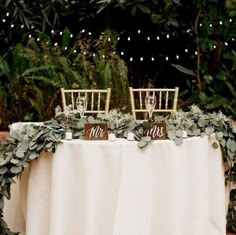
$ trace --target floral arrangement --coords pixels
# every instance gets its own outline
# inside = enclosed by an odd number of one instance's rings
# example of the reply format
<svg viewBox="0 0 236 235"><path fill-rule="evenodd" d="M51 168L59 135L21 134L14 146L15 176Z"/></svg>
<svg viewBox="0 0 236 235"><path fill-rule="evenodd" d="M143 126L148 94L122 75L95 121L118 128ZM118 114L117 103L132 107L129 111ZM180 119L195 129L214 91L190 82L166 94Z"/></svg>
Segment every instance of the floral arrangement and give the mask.
<svg viewBox="0 0 236 235"><path fill-rule="evenodd" d="M132 131L137 142L138 147L143 148L151 141L150 137L144 136L144 127L150 123L161 122L165 122L167 127L167 138L174 141L178 145L182 144L184 137L202 136L209 136L210 139L214 135L214 140L212 147L222 149L224 161L230 167L226 174L226 181L236 182L236 126L232 125L232 120L221 113L205 113L196 106L191 106L190 110L186 112L180 110L171 115L165 116L156 116L151 120L144 122L135 121L130 114L125 114L119 110L112 110L107 114L98 114L96 118L92 116L81 118L78 112L74 111L63 113L58 107L55 116L52 120L44 122L42 125L23 125L23 127L12 132L6 139L6 141L0 143L0 230L2 235L11 235L15 234L8 229L7 225L3 219L4 198L10 199L10 187L14 182L13 178L20 176L26 167L29 166L30 161L38 158L42 150L51 152L55 152L59 141L65 138L65 133L68 128L71 130L73 139L84 139L84 123L97 123L102 122L108 124L108 129L109 133L113 133L119 138L127 138L128 132ZM231 231L236 232L236 209L231 205L227 217L228 223L227 228ZM231 193L231 199L236 201L236 190ZM188 135L184 136L184 132Z"/></svg>

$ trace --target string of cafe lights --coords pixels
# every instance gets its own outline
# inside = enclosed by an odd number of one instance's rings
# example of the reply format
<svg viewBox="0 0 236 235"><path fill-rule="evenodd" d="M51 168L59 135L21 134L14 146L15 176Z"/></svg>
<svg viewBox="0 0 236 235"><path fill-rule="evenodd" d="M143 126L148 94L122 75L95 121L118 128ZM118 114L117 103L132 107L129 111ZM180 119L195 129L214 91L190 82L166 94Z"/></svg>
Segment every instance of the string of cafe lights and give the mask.
<svg viewBox="0 0 236 235"><path fill-rule="evenodd" d="M150 57L145 56L141 56L125 55L128 54L123 51L125 50L120 50L120 52L118 52L122 57L126 57L130 63L131 62L138 61L142 62L147 61L155 62L157 60L161 58L164 58L167 62L171 59L179 60L184 55L181 53L187 54L192 57L197 55L197 51L190 53L188 48L185 48L181 50L183 51L177 51L179 52L174 54L176 55L164 55L148 56ZM129 35L125 32L121 32L117 38L115 39L118 41L127 41L128 43L134 41L135 36L140 37L142 36L145 41L148 42L159 41L172 39L176 36L176 32L168 33L163 33L163 32L150 35L146 34L147 35L143 34L141 29L137 29L136 34L136 35L134 36ZM55 31L53 28L51 31L51 35L55 37L58 33L60 35L58 36L63 36L63 31ZM95 34L90 31L88 31L84 29L83 29L79 32L82 34L86 34L89 36L91 36ZM234 42L235 38L233 36L232 38L228 38L228 40L224 42L224 46L229 46L229 43ZM190 36L193 36L194 34L193 30L187 28L184 32ZM8 19L10 14L11 13L7 12L4 18L3 16L1 21L4 23L7 23L7 17ZM32 38L34 34L34 32L29 32L28 37ZM221 27L225 23L221 20L218 22ZM11 29L15 28L17 27L13 24L9 24ZM59 42L53 42L55 47L59 46ZM22 24L19 28L23 29L26 27ZM233 21L231 17L228 21L230 23L234 22ZM32 31L36 29L34 28L36 27L32 26L30 28ZM40 37L36 37L36 41L40 41ZM199 25L200 28L204 26L201 22ZM108 37L107 41L111 42L112 39ZM211 28L213 27L213 24L211 24L207 25ZM75 37L74 36L71 32L70 37L71 38ZM216 49L216 45L213 45L212 49ZM64 46L63 50L68 50L68 48ZM73 53L77 53L77 49L74 49ZM93 57L95 57L97 53L93 53ZM82 52L86 55L88 53L84 52ZM105 58L105 55L103 55L103 58Z"/></svg>

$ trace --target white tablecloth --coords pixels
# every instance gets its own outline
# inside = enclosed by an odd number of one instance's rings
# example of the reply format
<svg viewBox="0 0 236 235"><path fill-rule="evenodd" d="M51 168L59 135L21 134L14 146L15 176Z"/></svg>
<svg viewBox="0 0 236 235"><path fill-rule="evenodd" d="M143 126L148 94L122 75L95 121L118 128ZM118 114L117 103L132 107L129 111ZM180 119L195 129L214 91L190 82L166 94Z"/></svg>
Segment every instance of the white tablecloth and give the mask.
<svg viewBox="0 0 236 235"><path fill-rule="evenodd" d="M225 235L225 201L224 176L221 153L220 149L213 149L207 137L195 137L190 139L186 139L181 146L176 146L174 142L168 140L154 141L142 150L137 147L137 142L120 139L114 142L104 141L84 141L78 140L66 141L59 144L55 154L43 153L41 157L32 163L23 176L19 184L15 186L15 191L11 200L5 207L5 218L12 229L26 235Z"/></svg>

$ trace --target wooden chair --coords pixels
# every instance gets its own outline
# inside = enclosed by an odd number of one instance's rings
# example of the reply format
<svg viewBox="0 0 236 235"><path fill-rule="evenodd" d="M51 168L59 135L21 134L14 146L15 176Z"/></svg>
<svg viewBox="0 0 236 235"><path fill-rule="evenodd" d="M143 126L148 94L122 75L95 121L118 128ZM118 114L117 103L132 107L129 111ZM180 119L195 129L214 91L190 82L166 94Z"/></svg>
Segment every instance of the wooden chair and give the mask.
<svg viewBox="0 0 236 235"><path fill-rule="evenodd" d="M168 88L139 88L135 89L131 87L129 87L131 106L131 112L135 120L136 118L136 114L139 113L147 113L147 110L145 106L145 98L147 94L153 95L156 96L156 105L154 110L153 113L171 113L176 111L178 98L179 89L178 87L172 88L174 89Z"/></svg>
<svg viewBox="0 0 236 235"><path fill-rule="evenodd" d="M111 88L103 89L67 89L61 88L62 105L63 111L64 113L67 109L67 106L71 104L72 110L76 110L76 100L78 96L86 96L88 104L87 105L87 109L85 113L97 114L98 113L108 113L109 111Z"/></svg>

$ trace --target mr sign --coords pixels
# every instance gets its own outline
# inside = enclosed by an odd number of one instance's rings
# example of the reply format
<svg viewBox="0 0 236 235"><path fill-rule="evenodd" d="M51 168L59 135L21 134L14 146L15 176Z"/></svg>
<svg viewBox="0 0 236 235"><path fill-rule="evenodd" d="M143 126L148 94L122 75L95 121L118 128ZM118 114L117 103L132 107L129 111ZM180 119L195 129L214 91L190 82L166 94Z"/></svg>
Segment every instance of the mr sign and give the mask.
<svg viewBox="0 0 236 235"><path fill-rule="evenodd" d="M108 138L107 124L101 123L92 124L90 123L86 123L85 126L85 140L107 140Z"/></svg>
<svg viewBox="0 0 236 235"><path fill-rule="evenodd" d="M150 136L152 140L156 140L165 139L167 138L166 123L162 122L164 123L157 123L151 124L145 127L144 130L144 136Z"/></svg>

